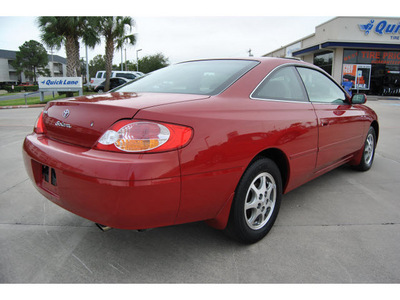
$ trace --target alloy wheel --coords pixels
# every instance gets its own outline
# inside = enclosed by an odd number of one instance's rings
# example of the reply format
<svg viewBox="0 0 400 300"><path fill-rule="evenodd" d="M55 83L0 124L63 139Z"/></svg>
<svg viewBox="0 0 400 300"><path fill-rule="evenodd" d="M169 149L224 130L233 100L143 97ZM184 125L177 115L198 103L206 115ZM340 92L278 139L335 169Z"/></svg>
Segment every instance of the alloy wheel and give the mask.
<svg viewBox="0 0 400 300"><path fill-rule="evenodd" d="M275 207L277 190L276 184L274 179L272 175L265 172L258 175L253 181L249 187L246 197L244 212L247 225L253 230L257 230L263 227L270 219Z"/></svg>

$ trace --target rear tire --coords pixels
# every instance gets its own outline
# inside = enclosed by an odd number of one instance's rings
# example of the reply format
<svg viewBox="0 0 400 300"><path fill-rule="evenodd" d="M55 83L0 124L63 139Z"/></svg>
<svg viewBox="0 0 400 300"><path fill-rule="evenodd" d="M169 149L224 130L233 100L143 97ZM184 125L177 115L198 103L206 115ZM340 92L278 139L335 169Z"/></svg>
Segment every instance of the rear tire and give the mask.
<svg viewBox="0 0 400 300"><path fill-rule="evenodd" d="M360 163L360 164L355 167L358 170L362 171L366 171L370 169L373 163L375 153L376 143L376 135L375 131L373 127L370 127L369 132L368 130L367 136L365 140L362 157Z"/></svg>
<svg viewBox="0 0 400 300"><path fill-rule="evenodd" d="M246 170L239 183L236 189L234 198L226 231L231 236L241 242L248 244L254 243L262 239L271 229L277 217L281 203L282 193L282 178L278 167L273 161L267 158L263 158L256 161Z"/></svg>

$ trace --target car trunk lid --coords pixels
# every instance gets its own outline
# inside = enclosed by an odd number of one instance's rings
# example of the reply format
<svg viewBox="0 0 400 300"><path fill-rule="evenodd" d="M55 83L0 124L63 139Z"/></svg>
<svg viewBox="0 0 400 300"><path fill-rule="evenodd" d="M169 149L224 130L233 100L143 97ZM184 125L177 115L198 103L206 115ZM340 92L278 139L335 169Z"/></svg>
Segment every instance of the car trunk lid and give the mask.
<svg viewBox="0 0 400 300"><path fill-rule="evenodd" d="M106 130L117 121L123 119L131 119L139 110L150 107L185 101L190 101L204 99L210 97L201 95L173 94L162 94L111 93L105 94L73 98L49 102L44 110L43 119L46 130L46 134L49 138L72 144L80 145L84 147L91 148Z"/></svg>

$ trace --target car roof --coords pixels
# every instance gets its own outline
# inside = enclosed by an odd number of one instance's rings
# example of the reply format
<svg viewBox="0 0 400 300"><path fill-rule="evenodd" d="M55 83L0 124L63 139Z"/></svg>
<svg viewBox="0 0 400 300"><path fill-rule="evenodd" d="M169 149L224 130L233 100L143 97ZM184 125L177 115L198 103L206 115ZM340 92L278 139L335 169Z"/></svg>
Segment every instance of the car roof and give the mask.
<svg viewBox="0 0 400 300"><path fill-rule="evenodd" d="M212 58L194 59L192 60L182 61L182 63L185 62L203 61L218 60L241 60L260 61L275 61L280 60L285 61L304 62L300 59L295 57L219 57L217 58Z"/></svg>
<svg viewBox="0 0 400 300"><path fill-rule="evenodd" d="M224 58L223 57L219 58L210 58L198 59L183 61L176 64L201 61L205 61L226 60L237 60L256 61L261 63L264 64L278 65L289 64L293 63L294 64L298 64L310 66L315 67L315 65L308 63L303 61L298 58L292 57L229 57Z"/></svg>

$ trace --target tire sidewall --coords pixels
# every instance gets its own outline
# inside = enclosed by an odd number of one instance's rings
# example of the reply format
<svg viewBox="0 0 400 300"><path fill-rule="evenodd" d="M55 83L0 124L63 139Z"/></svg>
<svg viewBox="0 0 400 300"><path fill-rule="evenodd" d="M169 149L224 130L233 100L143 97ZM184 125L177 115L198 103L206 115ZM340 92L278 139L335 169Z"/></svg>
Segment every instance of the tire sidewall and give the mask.
<svg viewBox="0 0 400 300"><path fill-rule="evenodd" d="M267 158L263 158L256 161L246 170L239 183L236 190L229 222L229 230L235 238L244 243L253 243L258 241L264 237L271 229L277 217L279 211L282 195L282 181L279 169L273 161ZM246 197L249 188L255 178L260 174L265 172L269 173L274 178L276 186L276 196L274 209L269 220L262 228L255 230L249 227L245 219L245 213L244 213Z"/></svg>
<svg viewBox="0 0 400 300"><path fill-rule="evenodd" d="M362 151L363 151L360 163L358 166L358 169L362 171L366 171L370 169L373 163L375 155L376 143L376 135L375 131L373 127L370 127L366 137L364 141L364 146ZM372 157L369 163L366 162L365 149L368 137L371 133L372 134L374 142L373 149Z"/></svg>

